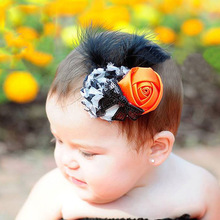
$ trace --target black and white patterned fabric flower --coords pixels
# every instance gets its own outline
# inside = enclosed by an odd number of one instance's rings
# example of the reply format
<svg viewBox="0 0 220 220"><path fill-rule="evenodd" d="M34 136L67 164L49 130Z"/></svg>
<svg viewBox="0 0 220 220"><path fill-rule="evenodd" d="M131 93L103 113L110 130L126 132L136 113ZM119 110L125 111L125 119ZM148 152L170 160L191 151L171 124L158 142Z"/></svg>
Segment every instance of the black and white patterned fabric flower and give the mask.
<svg viewBox="0 0 220 220"><path fill-rule="evenodd" d="M102 119L109 121L116 120L123 121L127 117L131 118L132 120L136 120L144 111L144 110L133 105L128 102L126 98L123 94L117 82L119 82L128 72L130 70L123 66L119 67L115 67L113 64L109 63L106 69L102 68L94 69L93 72L88 75L85 79L83 83L83 87L81 90L81 94L83 97L82 104L86 106L86 112L87 110L92 117L99 117Z"/></svg>

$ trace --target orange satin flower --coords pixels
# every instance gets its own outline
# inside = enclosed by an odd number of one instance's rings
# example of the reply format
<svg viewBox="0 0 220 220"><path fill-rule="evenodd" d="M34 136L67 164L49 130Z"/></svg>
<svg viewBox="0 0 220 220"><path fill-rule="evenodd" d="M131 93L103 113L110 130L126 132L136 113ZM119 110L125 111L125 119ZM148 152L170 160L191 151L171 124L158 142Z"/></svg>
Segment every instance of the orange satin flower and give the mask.
<svg viewBox="0 0 220 220"><path fill-rule="evenodd" d="M163 92L163 85L160 77L152 68L137 67L133 68L132 68L118 84L120 87L124 96L125 96L130 103L144 110L144 114L145 114L156 109L160 102L162 98Z"/></svg>

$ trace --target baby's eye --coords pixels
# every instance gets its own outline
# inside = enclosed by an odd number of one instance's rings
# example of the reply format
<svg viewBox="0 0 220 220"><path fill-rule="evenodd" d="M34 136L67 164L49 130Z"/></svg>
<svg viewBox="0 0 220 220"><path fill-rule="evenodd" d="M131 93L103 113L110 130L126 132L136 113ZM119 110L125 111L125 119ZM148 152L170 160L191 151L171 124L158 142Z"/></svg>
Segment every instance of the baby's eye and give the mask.
<svg viewBox="0 0 220 220"><path fill-rule="evenodd" d="M60 139L56 139L56 140L59 144L63 144L63 143Z"/></svg>
<svg viewBox="0 0 220 220"><path fill-rule="evenodd" d="M90 158L96 155L96 154L83 151L80 151L81 154L85 157Z"/></svg>

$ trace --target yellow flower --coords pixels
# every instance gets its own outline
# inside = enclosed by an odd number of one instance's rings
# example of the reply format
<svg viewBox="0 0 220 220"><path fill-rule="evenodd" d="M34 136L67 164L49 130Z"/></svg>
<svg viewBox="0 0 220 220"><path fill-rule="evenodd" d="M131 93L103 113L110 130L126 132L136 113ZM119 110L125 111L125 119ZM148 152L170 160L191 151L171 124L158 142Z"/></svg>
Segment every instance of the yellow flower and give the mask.
<svg viewBox="0 0 220 220"><path fill-rule="evenodd" d="M78 45L79 41L78 37L80 33L80 29L75 26L70 26L63 28L63 30L61 32L61 37L65 45L69 47L73 48L74 45Z"/></svg>
<svg viewBox="0 0 220 220"><path fill-rule="evenodd" d="M122 5L126 5L133 6L139 4L145 3L149 1L147 0L110 0L110 2L114 3L112 4Z"/></svg>
<svg viewBox="0 0 220 220"><path fill-rule="evenodd" d="M196 12L200 12L202 9L202 5L203 7L204 0L188 0L188 1L190 5L191 13Z"/></svg>
<svg viewBox="0 0 220 220"><path fill-rule="evenodd" d="M18 26L22 25L22 24L25 20L25 14L21 11L15 6L16 7L10 7L8 11L7 12L7 18L10 22L11 24L12 22L13 26Z"/></svg>
<svg viewBox="0 0 220 220"><path fill-rule="evenodd" d="M50 1L51 0L26 0L26 2L33 4L35 4L44 5Z"/></svg>
<svg viewBox="0 0 220 220"><path fill-rule="evenodd" d="M26 48L22 51L22 58L28 61L37 66L44 67L50 64L53 58L52 55L42 52L34 50L35 49L31 46L30 46Z"/></svg>
<svg viewBox="0 0 220 220"><path fill-rule="evenodd" d="M78 16L78 20L80 24L84 27L88 26L92 23L93 26L103 26L108 29L113 29L116 24L119 23L123 22L128 24L130 20L130 16L129 12L127 8L123 6L106 6L104 1L102 0L94 0L93 3L90 8L80 15Z"/></svg>
<svg viewBox="0 0 220 220"><path fill-rule="evenodd" d="M161 42L166 44L175 43L176 37L176 33L170 28L161 26L157 26L159 27L155 28L155 33L156 33L159 35L157 36L158 38Z"/></svg>
<svg viewBox="0 0 220 220"><path fill-rule="evenodd" d="M211 28L204 33L202 40L203 44L208 45L219 45L220 43L220 27L215 27L217 28Z"/></svg>
<svg viewBox="0 0 220 220"><path fill-rule="evenodd" d="M34 14L40 12L41 8L39 6L35 5L19 5L18 4L17 9L26 14Z"/></svg>
<svg viewBox="0 0 220 220"><path fill-rule="evenodd" d="M1 0L0 3L0 30L4 30L6 17L5 14L5 13L9 7L12 3L12 1L10 0Z"/></svg>
<svg viewBox="0 0 220 220"><path fill-rule="evenodd" d="M102 20L106 26L110 28L110 29L119 23L123 22L129 24L130 19L130 15L128 9L126 7L122 6L112 6L105 9L102 15Z"/></svg>
<svg viewBox="0 0 220 220"><path fill-rule="evenodd" d="M215 14L216 13L217 15L217 17L220 12L220 1L216 1L218 0L214 1L214 0L210 1L206 0L205 4L204 5L205 10L211 14L211 13Z"/></svg>
<svg viewBox="0 0 220 220"><path fill-rule="evenodd" d="M86 8L88 4L88 0L56 0L47 4L44 9L47 15L48 14L50 16L70 16L75 15L81 12Z"/></svg>
<svg viewBox="0 0 220 220"><path fill-rule="evenodd" d="M103 19L102 21L103 12L106 8L105 2L102 0L93 0L92 3L91 7L90 7L82 13L77 17L78 21L82 27L86 27L92 24L95 28L95 26L99 26L104 24Z"/></svg>
<svg viewBox="0 0 220 220"><path fill-rule="evenodd" d="M5 40L7 45L10 47L15 47L20 48L25 47L27 46L27 42L22 36L17 34L17 35L12 32L6 32L4 35Z"/></svg>
<svg viewBox="0 0 220 220"><path fill-rule="evenodd" d="M52 23L54 22L47 22L49 23L45 23L44 26L44 35L49 36L55 36L53 35L58 36L60 33L61 29L59 25L57 24Z"/></svg>
<svg viewBox="0 0 220 220"><path fill-rule="evenodd" d="M0 63L3 62L5 62L10 61L11 57L10 55L3 53L0 52Z"/></svg>
<svg viewBox="0 0 220 220"><path fill-rule="evenodd" d="M157 6L161 12L165 13L167 14L172 13L178 8L182 6L183 0L162 0L164 1L159 1L159 5Z"/></svg>
<svg viewBox="0 0 220 220"><path fill-rule="evenodd" d="M190 14L193 15L197 15L201 13L203 13L203 11L208 11L206 10L207 2L208 1L210 0L184 0L184 4L182 8L179 10L181 10L180 13Z"/></svg>
<svg viewBox="0 0 220 220"><path fill-rule="evenodd" d="M15 72L11 72L7 77L3 85L3 89L6 96L9 100L19 103L26 103L34 100L36 97L39 89L38 84L31 74L29 72L21 71L13 71Z"/></svg>
<svg viewBox="0 0 220 220"><path fill-rule="evenodd" d="M121 23L117 23L114 27L113 30L117 31L120 30L120 31L128 33L133 34L137 32L137 28L136 27L132 25L127 23L128 22L119 22Z"/></svg>
<svg viewBox="0 0 220 220"><path fill-rule="evenodd" d="M27 40L33 40L37 38L38 38L39 35L38 34L35 29L34 29L30 27L20 26L21 27L17 28L17 33L18 33L21 35L19 36Z"/></svg>
<svg viewBox="0 0 220 220"><path fill-rule="evenodd" d="M146 4L141 4L143 5L137 5L133 7L134 16L133 14L133 16L136 23L150 24L151 25L156 26L160 21L161 16L158 10L154 7Z"/></svg>
<svg viewBox="0 0 220 220"><path fill-rule="evenodd" d="M189 36L194 36L200 34L203 29L203 23L198 19L188 19L190 20L186 20L182 25L181 28L183 33Z"/></svg>
<svg viewBox="0 0 220 220"><path fill-rule="evenodd" d="M200 8L202 4L202 1L200 0L190 0L191 4L192 7L195 8Z"/></svg>
<svg viewBox="0 0 220 220"><path fill-rule="evenodd" d="M0 9L2 10L6 10L12 3L12 1L10 0L1 0L0 3Z"/></svg>

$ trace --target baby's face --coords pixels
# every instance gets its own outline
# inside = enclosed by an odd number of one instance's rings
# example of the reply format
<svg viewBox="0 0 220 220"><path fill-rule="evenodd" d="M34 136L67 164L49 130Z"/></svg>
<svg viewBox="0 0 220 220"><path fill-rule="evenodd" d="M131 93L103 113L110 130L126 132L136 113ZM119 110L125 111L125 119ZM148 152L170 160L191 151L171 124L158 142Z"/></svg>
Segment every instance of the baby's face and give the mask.
<svg viewBox="0 0 220 220"><path fill-rule="evenodd" d="M148 154L147 150L138 154L134 149L134 144L128 144L126 136L122 135L118 128L118 122L109 122L96 118L91 118L88 113L84 110L84 106L78 101L68 101L63 107L57 103L56 96L47 99L46 110L52 132L56 139L55 154L55 159L58 167L68 181L72 183L78 194L84 201L99 203L105 203L116 200L134 188L143 185L146 178L147 169L149 168L147 156Z"/></svg>

